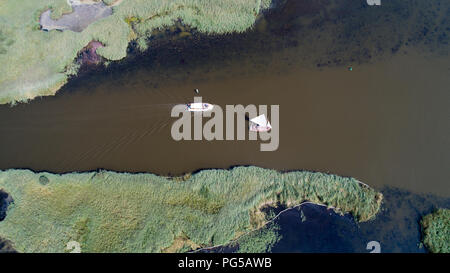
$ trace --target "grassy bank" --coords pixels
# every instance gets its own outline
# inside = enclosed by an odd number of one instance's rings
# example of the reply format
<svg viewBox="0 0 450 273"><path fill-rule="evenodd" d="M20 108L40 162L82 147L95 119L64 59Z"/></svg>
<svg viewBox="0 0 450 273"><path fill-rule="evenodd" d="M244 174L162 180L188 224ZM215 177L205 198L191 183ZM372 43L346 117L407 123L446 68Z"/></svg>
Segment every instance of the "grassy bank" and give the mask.
<svg viewBox="0 0 450 273"><path fill-rule="evenodd" d="M0 69L0 104L10 103L29 100L37 96L52 95L63 85L67 82L69 76L74 73L73 69L73 63L79 51L91 41L96 40L102 42L105 46L96 52L108 60L120 60L126 56L126 50L130 41L137 40L141 48L147 47L145 40L155 30L173 25L176 20L180 19L186 24L204 33L218 33L243 32L253 25L260 10L269 6L272 0L173 0L169 1L157 0L150 1L142 0L124 0L114 6L112 15L94 22L81 32L65 31L54 30L47 32L40 30L39 19L41 13L46 10L51 9L53 19L57 19L64 14L72 12L72 7L68 5L66 0L42 0L38 1L30 0L2 0L0 4ZM105 1L106 4L117 3L114 1Z"/></svg>
<svg viewBox="0 0 450 273"><path fill-rule="evenodd" d="M256 230L252 232L246 236L242 236L235 244L236 244L238 248L237 253L262 253L271 252L272 247L283 238L279 233L280 226L274 224L270 224L269 227Z"/></svg>
<svg viewBox="0 0 450 273"><path fill-rule="evenodd" d="M358 221L366 221L374 217L380 208L382 195L354 179L320 173L302 172L281 173L271 170L254 167L238 167L231 170L206 170L180 179L166 178L151 174L138 174L116 173L107 171L58 175L47 173L35 173L25 170L12 170L0 172L0 188L11 195L15 202L9 208L5 220L0 223L0 237L14 241L14 248L21 252L64 252L67 243L73 240L80 243L83 252L154 252L186 250L194 248L225 244L238 237L262 226L269 219L260 211L262 207L278 203L289 207L296 205L306 200L334 207L343 212L350 212Z"/></svg>
<svg viewBox="0 0 450 273"><path fill-rule="evenodd" d="M432 213L427 215L422 218L421 222L423 237L423 242L429 251L435 253L450 253L450 209L439 209Z"/></svg>

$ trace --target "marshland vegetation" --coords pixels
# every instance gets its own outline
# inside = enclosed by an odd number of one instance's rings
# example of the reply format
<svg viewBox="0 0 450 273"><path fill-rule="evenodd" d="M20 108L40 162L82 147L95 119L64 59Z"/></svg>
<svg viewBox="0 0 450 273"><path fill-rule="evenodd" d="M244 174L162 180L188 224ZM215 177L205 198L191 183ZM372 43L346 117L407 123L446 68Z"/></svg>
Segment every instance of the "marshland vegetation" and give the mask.
<svg viewBox="0 0 450 273"><path fill-rule="evenodd" d="M14 242L14 248L20 252L64 252L67 242L79 241L83 252L139 252L188 251L196 248L227 244L243 235L263 227L270 220L270 214L264 213L266 208L279 204L285 207L291 207L306 201L323 204L343 213L350 213L358 221L372 220L380 209L382 194L352 178L346 178L327 174L302 171L282 173L272 170L255 167L237 167L230 170L202 170L181 181L151 174L133 174L104 171L66 174L36 173L26 170L11 170L0 172L0 188L12 196L14 203L9 205L6 218L0 224L0 237Z"/></svg>
<svg viewBox="0 0 450 273"><path fill-rule="evenodd" d="M74 74L74 62L79 52L91 41L99 41L105 46L97 50L98 54L108 60L113 61L123 59L127 54L127 48L130 41L136 40L141 49L146 49L146 39L156 30L169 27L179 20L202 33L216 33L220 34L245 31L253 25L261 9L269 7L271 0L217 0L213 1L191 0L173 0L169 1L159 0L149 1L143 0L103 1L108 5L113 5L113 15L95 21L81 32L52 30L47 32L40 29L39 18L44 11L51 10L51 19L56 20L71 12L73 7L65 0L44 0L40 1L28 0L22 1L6 0L0 2L0 81L0 104L11 103L28 100L38 96L52 95L63 85L67 82L69 76Z"/></svg>
<svg viewBox="0 0 450 273"><path fill-rule="evenodd" d="M424 216L421 221L421 224L423 236L423 242L429 251L435 253L450 253L450 209L437 209L436 211L430 214Z"/></svg>

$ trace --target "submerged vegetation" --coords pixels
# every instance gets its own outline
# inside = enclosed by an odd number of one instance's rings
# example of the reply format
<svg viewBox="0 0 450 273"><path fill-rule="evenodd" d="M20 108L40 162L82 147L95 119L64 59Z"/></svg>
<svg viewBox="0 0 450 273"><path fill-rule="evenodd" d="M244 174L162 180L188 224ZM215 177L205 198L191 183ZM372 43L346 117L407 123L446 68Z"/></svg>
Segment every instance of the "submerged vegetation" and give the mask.
<svg viewBox="0 0 450 273"><path fill-rule="evenodd" d="M42 0L38 1L30 0L19 1L13 0L2 0L0 4L0 72L0 104L9 103L31 99L37 96L52 95L63 85L74 72L66 70L74 61L79 51L93 40L101 42L106 47L98 48L97 53L108 60L119 60L125 57L128 44L133 40L137 40L140 48L145 49L145 39L151 35L152 31L171 26L178 20L202 33L220 33L243 32L253 25L260 10L269 7L271 0L217 0L213 1L193 0L156 0L150 1L142 0L102 1L108 5L114 5L112 15L101 19L91 24L81 32L52 30L47 32L40 29L39 18L44 11L51 9L51 18L55 20L73 11L67 0Z"/></svg>
<svg viewBox="0 0 450 273"><path fill-rule="evenodd" d="M373 219L381 207L382 195L355 179L320 173L304 172L280 173L276 171L254 167L238 167L230 170L205 170L194 174L184 180L176 180L151 174L133 174L104 171L97 172L64 174L36 173L26 170L11 170L0 172L0 188L11 195L14 201L8 208L7 216L0 224L0 236L14 242L14 248L20 252L64 252L68 242L75 241L80 243L83 252L175 252L226 244L261 227L271 219L261 211L276 204L288 207L297 205L307 200L332 207L337 211L351 213L359 222ZM266 237L273 238L270 231Z"/></svg>
<svg viewBox="0 0 450 273"><path fill-rule="evenodd" d="M421 221L422 230L423 234L423 241L426 247L430 252L437 253L450 253L450 209L439 209L434 212L423 217Z"/></svg>

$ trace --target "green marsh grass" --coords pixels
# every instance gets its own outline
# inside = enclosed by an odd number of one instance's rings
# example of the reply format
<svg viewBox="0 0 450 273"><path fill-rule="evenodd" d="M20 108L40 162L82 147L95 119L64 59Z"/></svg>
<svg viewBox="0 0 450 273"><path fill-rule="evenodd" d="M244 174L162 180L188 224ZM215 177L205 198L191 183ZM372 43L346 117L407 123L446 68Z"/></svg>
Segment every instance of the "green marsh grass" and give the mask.
<svg viewBox="0 0 450 273"><path fill-rule="evenodd" d="M68 30L62 31L54 30L47 32L40 30L39 17L43 11L51 9L53 19L57 19L64 14L72 11L66 0L1 0L0 8L0 104L11 103L29 100L37 96L53 95L63 85L67 82L69 76L75 73L71 66L78 54L90 41L95 40L102 42L106 46L97 50L98 54L110 61L122 60L126 55L127 47L130 41L137 40L140 49L147 49L145 38L151 35L153 30L169 27L179 20L200 32L221 34L235 32L242 32L252 27L260 10L269 6L272 0L124 0L114 6L112 15L94 22L81 32L75 32ZM114 2L105 0L106 5Z"/></svg>
<svg viewBox="0 0 450 273"><path fill-rule="evenodd" d="M439 209L434 212L423 217L421 221L422 230L423 234L423 241L426 247L430 252L437 253L450 253L450 209Z"/></svg>
<svg viewBox="0 0 450 273"><path fill-rule="evenodd" d="M64 252L67 243L74 240L80 243L83 252L161 252L165 250L178 251L172 246L176 243L184 250L187 246L180 243L180 237L192 246L204 247L227 244L241 235L246 234L263 226L270 219L261 212L256 214L263 207L278 204L290 207L309 201L333 207L338 211L351 213L359 222L373 219L380 208L382 195L352 178L346 178L321 173L299 172L280 173L276 171L254 167L237 167L230 170L204 170L178 181L151 174L138 174L118 173L106 171L58 175L49 173L36 173L26 170L11 170L0 172L0 188L9 193L15 201L9 208L5 220L0 223L0 237L13 241L15 249L21 252Z"/></svg>
<svg viewBox="0 0 450 273"><path fill-rule="evenodd" d="M237 253L263 253L270 252L273 246L283 238L279 233L280 227L276 224L272 224L267 227L253 231L245 236L241 236L236 242L232 244L238 247Z"/></svg>

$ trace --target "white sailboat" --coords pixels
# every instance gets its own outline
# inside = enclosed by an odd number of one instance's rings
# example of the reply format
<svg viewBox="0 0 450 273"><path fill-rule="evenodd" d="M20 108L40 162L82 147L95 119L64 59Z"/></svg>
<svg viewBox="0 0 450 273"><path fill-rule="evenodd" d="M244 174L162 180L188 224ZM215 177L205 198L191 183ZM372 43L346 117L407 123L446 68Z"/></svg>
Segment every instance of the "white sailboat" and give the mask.
<svg viewBox="0 0 450 273"><path fill-rule="evenodd" d="M272 127L270 123L266 118L264 114L259 116L258 116L250 120L250 124L249 129L251 131L262 132L266 132L272 129Z"/></svg>
<svg viewBox="0 0 450 273"><path fill-rule="evenodd" d="M208 103L190 103L186 105L188 111L197 112L209 111L213 109L213 105Z"/></svg>

